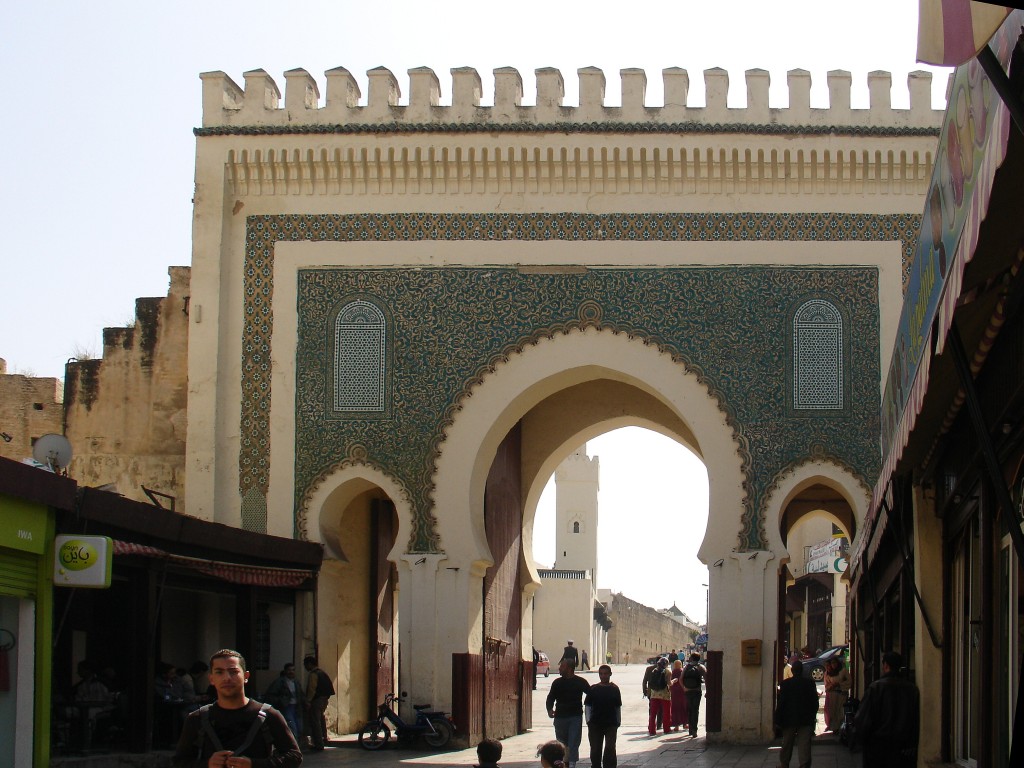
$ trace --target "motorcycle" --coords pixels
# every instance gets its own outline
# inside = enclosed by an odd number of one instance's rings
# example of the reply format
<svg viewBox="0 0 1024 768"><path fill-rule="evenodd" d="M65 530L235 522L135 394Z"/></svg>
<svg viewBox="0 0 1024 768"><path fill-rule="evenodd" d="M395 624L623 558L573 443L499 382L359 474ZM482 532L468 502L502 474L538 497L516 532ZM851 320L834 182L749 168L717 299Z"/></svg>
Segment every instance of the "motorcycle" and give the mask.
<svg viewBox="0 0 1024 768"><path fill-rule="evenodd" d="M361 747L368 750L377 750L383 747L390 739L393 727L396 738L411 741L420 735L431 747L442 748L449 743L456 729L454 724L445 712L430 710L431 705L414 705L416 719L414 723L409 723L402 719L397 712L397 703L404 701L406 695L404 691L401 698L390 693L386 695L384 702L378 705L378 715L362 728L358 736L358 741Z"/></svg>

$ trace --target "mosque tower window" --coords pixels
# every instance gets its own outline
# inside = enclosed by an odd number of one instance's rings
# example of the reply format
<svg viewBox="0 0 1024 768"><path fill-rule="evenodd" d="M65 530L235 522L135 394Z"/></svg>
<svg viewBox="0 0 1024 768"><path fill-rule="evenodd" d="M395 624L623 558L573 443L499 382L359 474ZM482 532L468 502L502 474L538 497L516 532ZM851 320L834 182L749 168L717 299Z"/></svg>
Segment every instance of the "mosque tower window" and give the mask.
<svg viewBox="0 0 1024 768"><path fill-rule="evenodd" d="M794 410L824 410L843 409L844 402L843 318L836 306L825 300L815 299L804 302L796 311L793 317L792 356L792 406Z"/></svg>
<svg viewBox="0 0 1024 768"><path fill-rule="evenodd" d="M337 412L360 412L381 413L385 411L386 354L387 336L386 318L380 308L367 300L356 300L342 306L336 315L333 331L333 409Z"/></svg>

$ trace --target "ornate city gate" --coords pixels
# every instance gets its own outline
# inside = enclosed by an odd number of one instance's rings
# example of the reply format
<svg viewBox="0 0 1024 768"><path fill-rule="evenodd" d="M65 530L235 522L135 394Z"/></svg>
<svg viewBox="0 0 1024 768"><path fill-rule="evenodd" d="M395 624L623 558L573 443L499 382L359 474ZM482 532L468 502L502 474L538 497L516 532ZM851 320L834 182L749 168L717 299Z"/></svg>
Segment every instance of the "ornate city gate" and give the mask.
<svg viewBox="0 0 1024 768"><path fill-rule="evenodd" d="M263 70L246 72L244 91L223 73L205 73L203 126L197 129L196 213L189 344L189 467L187 506L191 514L328 543L340 536L344 510L386 496L398 517L397 543L390 553L378 546L373 589L387 593L383 556L398 566L398 685L415 699L455 710L464 739L506 734L528 726L529 604L539 581L527 550L540 488L558 464L589 437L629 423L657 429L693 449L709 469L710 511L700 556L710 569L712 649L724 654L722 730L713 738L759 741L771 732L772 666L735 664L742 639L776 640L779 580L787 553L779 532L784 508L807 488L825 482L859 515L868 478L877 471L877 416L883 355L894 332L942 114L928 103L928 75L911 75L909 110L890 108L888 75L870 75L871 108L850 109L848 74L829 73L830 109L810 107L810 75L791 71L788 109L769 108L767 72L747 72L747 107L727 107L728 75L706 71L706 107L688 106L686 71L665 69L665 107L647 107L643 72L622 70L622 107L605 107L603 73L581 68L579 107L563 107L563 81L557 70L537 70L537 105L522 105L522 79L513 69L496 70L493 106L480 105L481 79L470 69L453 70L453 105L440 107L438 79L429 69L411 70L408 105L390 71L372 70L365 106L354 78L344 69L328 71L325 103L312 76L290 70L285 98ZM333 668L359 708L389 680L364 681L331 625L321 622L317 639L323 665ZM328 565L320 582L320 609L344 595L345 567ZM381 600L368 621L378 644L389 643ZM353 702L332 714L348 729L364 716Z"/></svg>

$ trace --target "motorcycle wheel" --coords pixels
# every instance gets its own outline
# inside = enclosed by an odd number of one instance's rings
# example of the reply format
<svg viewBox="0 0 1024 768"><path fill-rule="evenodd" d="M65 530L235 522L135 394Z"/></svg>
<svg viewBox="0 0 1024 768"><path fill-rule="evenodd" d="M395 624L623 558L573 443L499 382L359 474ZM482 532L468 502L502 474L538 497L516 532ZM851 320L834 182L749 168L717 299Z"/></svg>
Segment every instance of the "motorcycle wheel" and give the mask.
<svg viewBox="0 0 1024 768"><path fill-rule="evenodd" d="M424 737L425 741L431 746L435 748L441 748L448 744L452 737L453 733L451 725L446 720L432 720L431 723L436 732L425 732Z"/></svg>
<svg viewBox="0 0 1024 768"><path fill-rule="evenodd" d="M369 750L377 750L383 747L390 739L390 729L378 720L374 720L366 724L360 732L358 736L358 742L362 748Z"/></svg>

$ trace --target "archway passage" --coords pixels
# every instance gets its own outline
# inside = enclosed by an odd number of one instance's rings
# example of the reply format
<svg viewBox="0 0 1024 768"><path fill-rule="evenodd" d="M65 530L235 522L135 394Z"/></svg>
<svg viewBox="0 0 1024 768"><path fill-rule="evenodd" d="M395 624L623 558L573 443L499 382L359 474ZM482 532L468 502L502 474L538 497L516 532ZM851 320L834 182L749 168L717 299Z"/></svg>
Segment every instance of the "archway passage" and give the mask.
<svg viewBox="0 0 1024 768"><path fill-rule="evenodd" d="M389 558L395 544L398 531L398 516L394 502L382 488L363 475L369 474L365 468L349 468L328 476L311 500L310 509L319 524L319 533L325 548L325 559L320 578L318 629L314 647L305 649L317 655L321 667L335 678L336 696L332 698L328 711L329 725L341 732L351 732L373 715L386 694L396 692L399 673L397 610L398 577L396 568Z"/></svg>
<svg viewBox="0 0 1024 768"><path fill-rule="evenodd" d="M783 508L780 521L780 534L790 553L786 565L779 570L779 647L786 652L779 655L778 663L781 668L783 656L795 653L805 656L814 656L828 648L847 643L846 597L848 585L843 578L850 544L857 529L856 513L846 497L835 486L814 477L793 493Z"/></svg>

